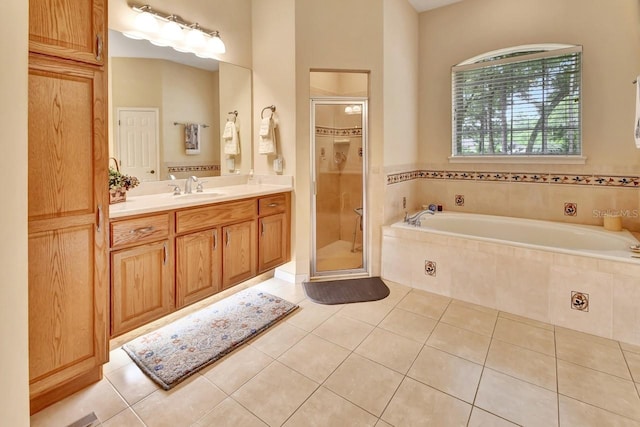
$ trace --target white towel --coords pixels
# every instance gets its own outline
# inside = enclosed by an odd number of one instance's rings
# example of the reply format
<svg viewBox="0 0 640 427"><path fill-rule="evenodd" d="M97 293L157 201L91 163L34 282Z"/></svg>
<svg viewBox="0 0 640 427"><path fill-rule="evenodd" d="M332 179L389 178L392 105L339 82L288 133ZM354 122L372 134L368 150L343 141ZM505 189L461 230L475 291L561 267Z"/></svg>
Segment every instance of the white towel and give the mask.
<svg viewBox="0 0 640 427"><path fill-rule="evenodd" d="M234 121L227 121L224 130L223 134L224 146L224 154L235 155L240 154L240 146L239 141L238 130Z"/></svg>
<svg viewBox="0 0 640 427"><path fill-rule="evenodd" d="M235 123L232 121L227 121L224 128L223 135L223 139L231 139L233 136L233 132L235 132Z"/></svg>
<svg viewBox="0 0 640 427"><path fill-rule="evenodd" d="M261 119L260 131L259 132L260 137L259 148L259 154L265 154L267 155L276 153L276 143L275 124L274 120L270 117Z"/></svg>
<svg viewBox="0 0 640 427"><path fill-rule="evenodd" d="M635 125L634 134L636 147L640 149L640 75L636 79L636 102L635 121Z"/></svg>
<svg viewBox="0 0 640 427"><path fill-rule="evenodd" d="M201 131L199 124L188 123L190 124L185 124L185 153L191 155L200 153L200 137Z"/></svg>
<svg viewBox="0 0 640 427"><path fill-rule="evenodd" d="M270 117L266 118L262 118L260 126L259 135L264 138L269 138L270 136L272 125L272 119L273 118Z"/></svg>

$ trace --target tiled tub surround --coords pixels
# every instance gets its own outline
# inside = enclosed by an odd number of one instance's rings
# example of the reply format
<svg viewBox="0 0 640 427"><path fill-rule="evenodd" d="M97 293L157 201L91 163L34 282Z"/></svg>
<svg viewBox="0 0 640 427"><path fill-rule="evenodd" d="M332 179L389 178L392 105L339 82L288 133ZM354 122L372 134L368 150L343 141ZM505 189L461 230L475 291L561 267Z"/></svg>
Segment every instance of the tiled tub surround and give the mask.
<svg viewBox="0 0 640 427"><path fill-rule="evenodd" d="M575 173L493 171L453 171L420 167L407 167L404 172L393 170L386 171L387 183L390 193L396 193L409 184L416 190L404 195L408 196L408 209L400 209L399 205L388 205L387 223L400 219L406 210L415 210L424 204L436 203L444 206L445 211L471 212L485 214L566 222L577 224L602 225L604 213L619 212L622 216L623 227L632 231L640 231L640 182L638 175L625 171L615 174L586 174L569 167ZM573 215L566 215L565 204L571 204L576 208ZM456 205L456 196L464 196L464 206Z"/></svg>
<svg viewBox="0 0 640 427"><path fill-rule="evenodd" d="M629 253L619 258L608 255L601 257L588 252L582 254L539 246L528 246L512 242L428 229L424 227L408 227L401 223L383 227L382 262L382 277L420 289L600 336L640 345L640 303L640 260L630 257ZM572 309L572 291L589 295L589 311ZM518 219L496 217L504 221L513 221ZM425 267L429 261L433 267L427 271Z"/></svg>

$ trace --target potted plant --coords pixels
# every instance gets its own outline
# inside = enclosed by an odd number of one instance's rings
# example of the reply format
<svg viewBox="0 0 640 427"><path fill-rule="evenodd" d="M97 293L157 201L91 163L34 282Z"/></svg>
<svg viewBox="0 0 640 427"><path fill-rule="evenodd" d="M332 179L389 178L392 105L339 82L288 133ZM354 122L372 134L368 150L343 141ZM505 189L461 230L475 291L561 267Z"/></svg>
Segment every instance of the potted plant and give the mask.
<svg viewBox="0 0 640 427"><path fill-rule="evenodd" d="M119 168L118 161L115 161L116 168L109 167L109 186L110 204L112 204L126 201L126 192L130 189L135 187L140 184L138 178L121 173Z"/></svg>

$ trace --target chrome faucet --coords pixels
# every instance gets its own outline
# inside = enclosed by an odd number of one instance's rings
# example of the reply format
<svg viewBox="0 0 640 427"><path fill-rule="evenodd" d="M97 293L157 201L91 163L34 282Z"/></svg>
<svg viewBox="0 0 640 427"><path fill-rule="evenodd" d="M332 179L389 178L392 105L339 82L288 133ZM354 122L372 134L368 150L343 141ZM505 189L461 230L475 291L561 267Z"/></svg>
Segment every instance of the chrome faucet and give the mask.
<svg viewBox="0 0 640 427"><path fill-rule="evenodd" d="M173 183L176 179L176 178L173 174L169 174L168 177L172 182L172 183L168 185L173 188L173 195L180 195L181 193L181 191L180 186Z"/></svg>
<svg viewBox="0 0 640 427"><path fill-rule="evenodd" d="M437 208L435 205L431 204L428 209L421 210L415 214L410 216L406 212L405 215L404 222L411 225L420 226L421 224L420 219L423 215L427 214L434 215Z"/></svg>
<svg viewBox="0 0 640 427"><path fill-rule="evenodd" d="M187 178L185 184L185 188L184 193L187 194L191 194L192 192L192 182L197 182L198 180L199 179L195 176L191 176Z"/></svg>

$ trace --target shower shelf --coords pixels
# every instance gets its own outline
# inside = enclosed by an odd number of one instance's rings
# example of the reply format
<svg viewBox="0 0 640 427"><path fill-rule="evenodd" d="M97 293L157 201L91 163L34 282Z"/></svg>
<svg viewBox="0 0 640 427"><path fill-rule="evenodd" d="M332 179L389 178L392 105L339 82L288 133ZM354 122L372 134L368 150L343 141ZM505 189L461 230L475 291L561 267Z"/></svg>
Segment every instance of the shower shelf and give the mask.
<svg viewBox="0 0 640 427"><path fill-rule="evenodd" d="M336 144L350 143L350 139L346 138L342 139L334 139L333 143Z"/></svg>

